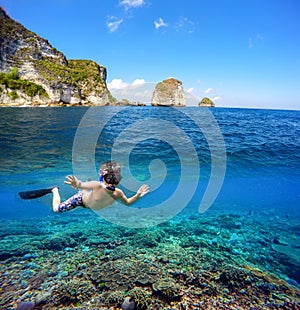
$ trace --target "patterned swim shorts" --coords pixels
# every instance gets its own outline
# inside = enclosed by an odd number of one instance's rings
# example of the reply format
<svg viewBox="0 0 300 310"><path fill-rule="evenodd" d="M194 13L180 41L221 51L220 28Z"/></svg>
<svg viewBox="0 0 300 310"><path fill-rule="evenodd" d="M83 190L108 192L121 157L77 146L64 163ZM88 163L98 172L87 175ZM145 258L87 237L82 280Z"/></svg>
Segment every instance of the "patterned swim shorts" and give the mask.
<svg viewBox="0 0 300 310"><path fill-rule="evenodd" d="M86 208L86 206L84 205L82 197L83 197L83 193L84 192L80 191L79 192L71 197L65 201L60 203L58 206L58 211L61 212L65 212L73 209L80 206Z"/></svg>

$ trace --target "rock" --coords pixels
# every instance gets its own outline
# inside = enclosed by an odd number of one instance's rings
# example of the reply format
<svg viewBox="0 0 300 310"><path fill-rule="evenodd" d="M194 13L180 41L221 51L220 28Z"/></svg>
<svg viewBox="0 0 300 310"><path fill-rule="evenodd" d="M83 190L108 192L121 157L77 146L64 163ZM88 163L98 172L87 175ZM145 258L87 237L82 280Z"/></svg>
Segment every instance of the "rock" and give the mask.
<svg viewBox="0 0 300 310"><path fill-rule="evenodd" d="M16 68L20 79L17 83L0 83L0 105L64 105L114 105L116 101L111 95L106 86L106 68L97 64L96 62L88 60L67 60L64 54L53 47L47 40L28 30L19 23L11 19L1 7L0 10L0 70L2 73L8 73L14 68ZM28 81L42 87L44 91L43 95L35 95L29 92L24 92L24 87L17 87L24 84L24 81Z"/></svg>
<svg viewBox="0 0 300 310"><path fill-rule="evenodd" d="M138 107L142 106L146 106L146 104L142 102L131 101L133 102L129 102L129 106L140 106Z"/></svg>
<svg viewBox="0 0 300 310"><path fill-rule="evenodd" d="M200 101L198 105L200 106L198 107L215 107L215 105L212 100L206 97L204 98Z"/></svg>
<svg viewBox="0 0 300 310"><path fill-rule="evenodd" d="M124 301L121 306L122 310L133 310L135 307L134 301L133 300L132 302L130 297L126 297Z"/></svg>
<svg viewBox="0 0 300 310"><path fill-rule="evenodd" d="M31 302L22 302L17 306L16 310L30 310L34 309L35 305L35 303Z"/></svg>
<svg viewBox="0 0 300 310"><path fill-rule="evenodd" d="M170 78L168 79L163 81L157 84L153 93L151 104L153 106L165 106L178 107L182 107L186 106L186 99L184 95L184 91L183 89L182 82L174 78Z"/></svg>
<svg viewBox="0 0 300 310"><path fill-rule="evenodd" d="M136 106L134 107L146 106L146 104L141 102L131 101L130 101L126 99L122 99L122 100L115 103L114 105L119 106Z"/></svg>

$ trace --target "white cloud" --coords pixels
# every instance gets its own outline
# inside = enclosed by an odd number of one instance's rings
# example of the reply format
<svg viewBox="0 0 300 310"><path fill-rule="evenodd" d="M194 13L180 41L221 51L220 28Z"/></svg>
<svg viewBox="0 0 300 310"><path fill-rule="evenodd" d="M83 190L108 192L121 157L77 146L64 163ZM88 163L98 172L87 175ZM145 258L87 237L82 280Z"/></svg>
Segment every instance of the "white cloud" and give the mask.
<svg viewBox="0 0 300 310"><path fill-rule="evenodd" d="M217 96L216 95L213 99L213 101L218 101L222 99L221 97Z"/></svg>
<svg viewBox="0 0 300 310"><path fill-rule="evenodd" d="M147 82L143 79L136 79L131 83L127 83L120 79L114 79L108 84L108 88L113 96L119 100L126 99L130 101L137 102L150 103L153 93L156 84Z"/></svg>
<svg viewBox="0 0 300 310"><path fill-rule="evenodd" d="M167 27L168 25L164 22L162 18L159 18L158 21L154 21L155 28L158 29L162 27Z"/></svg>
<svg viewBox="0 0 300 310"><path fill-rule="evenodd" d="M190 88L186 91L189 93L192 93L194 90L194 88Z"/></svg>
<svg viewBox="0 0 300 310"><path fill-rule="evenodd" d="M177 32L182 31L186 32L187 33L193 33L195 30L195 23L187 18L188 17L183 17L179 19L179 20L175 25L175 29Z"/></svg>
<svg viewBox="0 0 300 310"><path fill-rule="evenodd" d="M205 94L209 94L213 92L213 88L209 88L204 91Z"/></svg>
<svg viewBox="0 0 300 310"><path fill-rule="evenodd" d="M123 89L129 86L127 83L123 82L123 80L121 79L114 79L109 83L108 83L107 87L112 90L115 89L113 90L118 90Z"/></svg>
<svg viewBox="0 0 300 310"><path fill-rule="evenodd" d="M119 90L132 87L137 87L141 86L147 82L143 79L138 79L134 80L131 84L125 82L121 79L114 79L107 85L110 90Z"/></svg>
<svg viewBox="0 0 300 310"><path fill-rule="evenodd" d="M144 79L135 79L137 80L133 81L132 86L138 86L142 85L146 83Z"/></svg>
<svg viewBox="0 0 300 310"><path fill-rule="evenodd" d="M118 19L118 18L114 16L112 16L108 17L109 20L107 22L107 26L109 31L112 32L116 31L119 27L120 25L123 21L123 19Z"/></svg>
<svg viewBox="0 0 300 310"><path fill-rule="evenodd" d="M120 5L125 7L127 9L140 7L144 5L145 4L145 0L121 0L119 3Z"/></svg>

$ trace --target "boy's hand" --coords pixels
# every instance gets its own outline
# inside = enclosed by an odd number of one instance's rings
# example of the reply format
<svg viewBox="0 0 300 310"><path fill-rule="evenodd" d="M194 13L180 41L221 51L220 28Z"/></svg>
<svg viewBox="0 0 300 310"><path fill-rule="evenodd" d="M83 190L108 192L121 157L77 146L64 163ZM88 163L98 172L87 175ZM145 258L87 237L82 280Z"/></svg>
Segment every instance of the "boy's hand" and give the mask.
<svg viewBox="0 0 300 310"><path fill-rule="evenodd" d="M64 183L70 185L74 188L77 189L80 185L81 182L74 176L73 175L70 175L66 176L67 181L64 181Z"/></svg>
<svg viewBox="0 0 300 310"><path fill-rule="evenodd" d="M137 194L139 197L143 197L145 195L149 192L149 186L145 184L143 185L138 189Z"/></svg>

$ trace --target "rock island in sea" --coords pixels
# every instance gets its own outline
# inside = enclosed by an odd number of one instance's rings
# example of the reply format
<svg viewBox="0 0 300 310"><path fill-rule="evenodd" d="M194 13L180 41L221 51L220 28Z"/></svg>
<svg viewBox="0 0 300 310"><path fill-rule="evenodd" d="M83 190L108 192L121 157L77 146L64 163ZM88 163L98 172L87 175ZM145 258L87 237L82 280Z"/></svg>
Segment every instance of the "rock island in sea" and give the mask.
<svg viewBox="0 0 300 310"><path fill-rule="evenodd" d="M163 106L182 107L186 106L186 99L185 99L183 87L182 82L174 78L170 78L168 79L163 81L157 84L153 93L152 100L151 102L152 106Z"/></svg>
<svg viewBox="0 0 300 310"><path fill-rule="evenodd" d="M214 102L210 99L206 97L204 98L200 101L198 105L200 106L198 107L215 107L215 106Z"/></svg>

